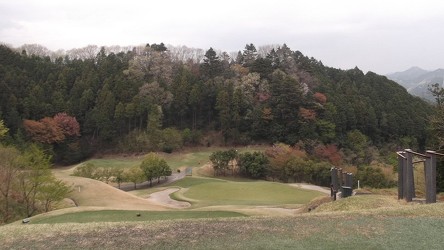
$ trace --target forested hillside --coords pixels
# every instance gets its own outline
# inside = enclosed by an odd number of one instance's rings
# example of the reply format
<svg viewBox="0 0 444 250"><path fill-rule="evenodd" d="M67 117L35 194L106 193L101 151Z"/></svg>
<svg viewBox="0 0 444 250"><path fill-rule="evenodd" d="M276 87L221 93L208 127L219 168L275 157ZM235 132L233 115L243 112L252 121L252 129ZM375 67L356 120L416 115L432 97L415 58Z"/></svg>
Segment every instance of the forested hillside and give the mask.
<svg viewBox="0 0 444 250"><path fill-rule="evenodd" d="M235 56L209 49L205 52L184 47L167 49L162 43L113 51L109 48L92 46L59 57L36 53L29 49L20 52L0 45L0 118L9 130L9 141L20 145L32 140L49 146L54 150L55 160L67 163L77 161L97 150L111 149L115 152L128 152L154 150L172 151L183 145L210 145L216 142L213 135L217 134L225 145L282 142L292 145L299 143L308 151L315 144L332 144L353 149L359 138L365 138L367 145L390 145L404 147L425 147L428 117L431 112L430 107L418 98L412 97L404 88L384 77L371 72L364 74L360 69L342 70L326 67L319 61L292 50L285 45L258 51L253 44L249 44ZM66 121L75 127L78 121L81 133L59 138L52 124L59 113L65 113Z"/></svg>

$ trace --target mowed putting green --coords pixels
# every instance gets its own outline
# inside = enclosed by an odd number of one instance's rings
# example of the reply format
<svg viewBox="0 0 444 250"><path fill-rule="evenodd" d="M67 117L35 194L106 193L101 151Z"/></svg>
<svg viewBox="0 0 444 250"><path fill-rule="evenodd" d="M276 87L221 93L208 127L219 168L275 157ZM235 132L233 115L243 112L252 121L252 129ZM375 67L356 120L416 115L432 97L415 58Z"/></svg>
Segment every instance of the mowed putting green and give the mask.
<svg viewBox="0 0 444 250"><path fill-rule="evenodd" d="M223 211L144 211L112 210L104 210L100 211L87 211L70 213L36 219L31 221L32 224L43 224L66 223L81 223L104 222L117 222L146 221L162 220L185 219L212 218L240 217L243 217L247 215L235 212Z"/></svg>
<svg viewBox="0 0 444 250"><path fill-rule="evenodd" d="M182 191L172 197L181 200L189 201L195 206L232 205L251 205L253 206L268 205L305 204L317 197L326 195L316 191L306 190L293 187L285 184L265 181L245 182L230 181L208 178L187 177L171 185L186 188Z"/></svg>

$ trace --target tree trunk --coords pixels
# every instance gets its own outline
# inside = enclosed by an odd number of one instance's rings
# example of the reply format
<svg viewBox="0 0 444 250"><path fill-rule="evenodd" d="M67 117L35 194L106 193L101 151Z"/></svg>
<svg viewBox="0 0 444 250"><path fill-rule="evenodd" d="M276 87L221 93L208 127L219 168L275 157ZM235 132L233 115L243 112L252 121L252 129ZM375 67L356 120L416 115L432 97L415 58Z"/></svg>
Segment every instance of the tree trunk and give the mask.
<svg viewBox="0 0 444 250"><path fill-rule="evenodd" d="M9 194L7 193L5 197L5 209L3 219L4 223L5 221L6 223L9 218ZM8 190L7 192L9 192Z"/></svg>
<svg viewBox="0 0 444 250"><path fill-rule="evenodd" d="M192 122L192 130L194 131L196 128L196 112L197 114L196 110L193 109Z"/></svg>

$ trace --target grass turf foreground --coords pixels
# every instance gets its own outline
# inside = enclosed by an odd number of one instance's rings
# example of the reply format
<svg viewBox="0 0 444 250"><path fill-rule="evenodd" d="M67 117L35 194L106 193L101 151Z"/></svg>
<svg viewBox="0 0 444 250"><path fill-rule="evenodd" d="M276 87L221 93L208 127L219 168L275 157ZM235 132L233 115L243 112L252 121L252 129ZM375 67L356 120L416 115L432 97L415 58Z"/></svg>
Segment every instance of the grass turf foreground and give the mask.
<svg viewBox="0 0 444 250"><path fill-rule="evenodd" d="M0 227L0 236L1 248L10 249L111 249L341 249L345 248L358 249L441 249L444 242L444 217L400 216L391 216L374 214L364 215L357 213L311 214L287 218L268 218L252 217L170 220L138 222L107 222L82 224L78 223L21 225L13 224Z"/></svg>

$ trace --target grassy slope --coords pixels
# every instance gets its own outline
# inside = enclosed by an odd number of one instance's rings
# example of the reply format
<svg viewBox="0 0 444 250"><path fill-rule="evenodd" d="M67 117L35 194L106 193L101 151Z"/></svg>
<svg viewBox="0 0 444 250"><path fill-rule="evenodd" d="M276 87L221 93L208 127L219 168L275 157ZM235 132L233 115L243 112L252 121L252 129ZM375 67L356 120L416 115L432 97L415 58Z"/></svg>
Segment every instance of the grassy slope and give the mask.
<svg viewBox="0 0 444 250"><path fill-rule="evenodd" d="M305 214L293 217L279 218L262 217L172 220L137 222L119 222L51 224L27 225L13 224L0 227L0 240L3 248L27 248L31 247L37 249L70 249L74 248L93 249L99 248L114 249L220 249L336 249L342 248L361 249L441 249L444 242L444 204L434 204L430 205L406 205L394 208L354 210L349 212L337 212L329 213L325 212ZM356 202L362 204L361 200Z"/></svg>
<svg viewBox="0 0 444 250"><path fill-rule="evenodd" d="M149 202L145 199L143 199L134 195L115 188L109 185L99 181L87 178L78 177L69 175L69 170L59 170L54 172L56 177L61 179L73 187L73 191L67 196L75 201L77 205L83 207L87 206L104 207L118 209L128 209L135 210L139 209L158 210L164 210L167 208Z"/></svg>

